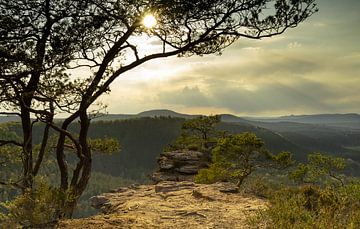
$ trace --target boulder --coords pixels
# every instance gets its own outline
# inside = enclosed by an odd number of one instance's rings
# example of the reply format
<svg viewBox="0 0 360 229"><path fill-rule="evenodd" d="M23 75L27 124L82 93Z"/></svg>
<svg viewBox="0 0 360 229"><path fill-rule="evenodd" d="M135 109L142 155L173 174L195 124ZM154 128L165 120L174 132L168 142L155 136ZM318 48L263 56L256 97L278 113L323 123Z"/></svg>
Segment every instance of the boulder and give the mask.
<svg viewBox="0 0 360 229"><path fill-rule="evenodd" d="M100 195L98 196L94 196L90 198L90 202L91 206L97 209L99 209L103 206L110 202L108 198L108 197Z"/></svg>
<svg viewBox="0 0 360 229"><path fill-rule="evenodd" d="M208 167L209 159L207 155L201 152L188 150L175 150L177 151L166 152L162 152L158 160L159 169L151 176L152 180L156 182L165 181L193 181L195 176L199 170Z"/></svg>
<svg viewBox="0 0 360 229"><path fill-rule="evenodd" d="M204 154L202 152L186 150L176 150L178 151L165 152L161 154L163 156L172 160L177 161L196 161L201 160L204 156Z"/></svg>

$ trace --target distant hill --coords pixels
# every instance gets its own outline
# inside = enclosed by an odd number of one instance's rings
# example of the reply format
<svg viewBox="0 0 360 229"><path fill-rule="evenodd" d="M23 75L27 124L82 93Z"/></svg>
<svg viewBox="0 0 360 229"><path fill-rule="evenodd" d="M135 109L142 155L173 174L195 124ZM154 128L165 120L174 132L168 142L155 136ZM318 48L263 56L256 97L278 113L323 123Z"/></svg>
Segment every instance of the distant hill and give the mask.
<svg viewBox="0 0 360 229"><path fill-rule="evenodd" d="M269 123L295 123L310 124L326 126L333 128L341 128L360 129L360 114L328 114L306 115L295 115L276 117L265 118L247 117L240 117L230 114L221 114L221 120L224 122L239 123L245 123L254 124L254 122ZM194 115L184 114L169 110L165 109L159 109L157 110L152 110L146 111L136 114L105 114L98 117L93 120L98 121L123 120L132 118L153 117L168 117L189 119L198 117L201 115ZM283 124L279 124L283 126Z"/></svg>
<svg viewBox="0 0 360 229"><path fill-rule="evenodd" d="M254 121L267 122L286 122L303 123L308 124L325 125L330 127L345 128L360 129L360 115L351 113L352 114L328 114L306 115L298 115L284 116L273 118L253 118L251 117L247 119Z"/></svg>
<svg viewBox="0 0 360 229"><path fill-rule="evenodd" d="M191 115L178 113L170 110L163 109L160 109L156 110L152 110L146 111L136 114L104 114L94 118L94 121L105 121L122 120L140 118L149 117L153 118L158 117L165 117L180 118L189 119L197 117L201 115Z"/></svg>
<svg viewBox="0 0 360 229"><path fill-rule="evenodd" d="M133 119L95 122L91 125L90 132L91 137L111 136L119 139L122 146L122 150L119 155L115 156L97 155L94 161L94 168L99 171L105 173L109 173L114 176L120 175L127 177L132 174L130 178L135 179L139 176L143 177L151 172L156 166L156 159L165 147L175 139L180 133L181 126L185 119L171 116L175 115L179 117L179 113L163 112L146 112L141 115L154 117L137 117ZM326 152L335 155L349 158L360 165L360 130L346 129L341 130L323 125L289 122L270 123L253 121L230 115L222 115L222 122L217 128L233 134L245 132L253 132L265 142L265 146L270 150L275 153L286 151L292 152L297 160L304 161L308 153L313 152Z"/></svg>
<svg viewBox="0 0 360 229"><path fill-rule="evenodd" d="M276 153L283 151L289 151L293 153L296 159L301 161L305 160L307 153L314 152L326 152L331 154L348 158L360 166L360 129L356 125L358 114L333 115L286 116L277 118L243 118L228 114L221 114L222 122L218 128L233 134L244 132L253 132L263 140L267 148ZM134 179L145 178L156 166L156 159L165 147L179 136L182 124L186 119L198 117L198 115L187 115L168 110L153 110L135 114L110 114L94 119L91 126L89 136L95 138L108 136L119 139L122 149L120 154L110 155L94 155L94 170L102 173ZM34 143L39 142L42 135L38 132L39 128L34 128ZM10 120L14 122L14 119L3 117L2 121ZM17 133L22 134L17 124ZM74 124L72 128L76 129L78 124Z"/></svg>
<svg viewBox="0 0 360 229"><path fill-rule="evenodd" d="M249 123L249 121L243 118L241 118L237 116L229 114L222 114L220 115L221 117L221 121L223 122L238 123L236 122L245 123Z"/></svg>
<svg viewBox="0 0 360 229"><path fill-rule="evenodd" d="M170 110L162 109L164 110L155 110L145 111L138 114L136 115L139 117L171 117L189 119L198 117L201 115L191 115L178 113Z"/></svg>

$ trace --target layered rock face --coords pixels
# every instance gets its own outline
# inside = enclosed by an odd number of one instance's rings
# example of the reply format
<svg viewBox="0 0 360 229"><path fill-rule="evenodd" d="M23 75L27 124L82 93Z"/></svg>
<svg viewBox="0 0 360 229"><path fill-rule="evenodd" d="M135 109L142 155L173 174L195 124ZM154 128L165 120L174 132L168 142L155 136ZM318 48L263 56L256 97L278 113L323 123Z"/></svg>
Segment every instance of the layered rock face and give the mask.
<svg viewBox="0 0 360 229"><path fill-rule="evenodd" d="M156 182L167 181L193 181L195 176L200 169L207 168L209 163L209 157L205 154L201 152L196 151L184 150L176 150L178 151L166 152L161 154L158 160L159 169L152 176L152 180Z"/></svg>

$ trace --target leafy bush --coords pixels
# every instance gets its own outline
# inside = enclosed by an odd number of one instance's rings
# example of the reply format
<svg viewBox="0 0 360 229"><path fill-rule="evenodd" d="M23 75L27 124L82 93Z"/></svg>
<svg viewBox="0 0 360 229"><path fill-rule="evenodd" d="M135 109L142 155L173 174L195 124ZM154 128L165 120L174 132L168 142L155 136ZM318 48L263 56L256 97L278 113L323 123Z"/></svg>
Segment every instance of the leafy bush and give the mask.
<svg viewBox="0 0 360 229"><path fill-rule="evenodd" d="M360 228L360 201L359 196L360 192L360 183L355 183L338 189L334 189L329 187L325 188L321 188L316 186L306 186L294 188L284 188L274 193L270 200L269 208L259 212L254 218L250 219L250 224L255 227L266 224L266 228L298 229L309 228L349 228L351 229Z"/></svg>
<svg viewBox="0 0 360 229"><path fill-rule="evenodd" d="M57 189L50 187L45 181L40 181L37 185L33 192L25 192L24 194L17 196L14 200L4 203L0 203L1 207L5 209L6 214L0 214L0 224L7 228L12 228L19 225L24 226L31 226L42 225L47 223L52 222L57 218L58 211L61 201L65 198L65 194Z"/></svg>
<svg viewBox="0 0 360 229"><path fill-rule="evenodd" d="M269 198L271 195L275 187L274 188L275 185L270 183L269 181L262 176L257 176L247 179L241 187L241 192L248 194L254 195L258 197L265 198Z"/></svg>
<svg viewBox="0 0 360 229"><path fill-rule="evenodd" d="M244 180L246 178L253 172L260 167L276 167L276 165L281 167L292 163L291 154L287 152L284 152L277 155L273 155L263 148L264 143L252 133L242 133L244 134L233 135L220 139L217 145L212 152L212 164L206 169L200 170L195 179L196 182L201 183L213 183L219 181L228 181L236 183L240 187Z"/></svg>
<svg viewBox="0 0 360 229"><path fill-rule="evenodd" d="M205 150L203 147L203 140L199 137L194 135L190 135L182 134L175 140L175 142L171 144L164 149L164 151L173 151L181 149L182 150L190 150L203 152Z"/></svg>
<svg viewBox="0 0 360 229"><path fill-rule="evenodd" d="M337 185L344 186L344 180L345 182L344 176L340 174L346 168L346 162L344 158L339 157L335 157L318 153L312 153L308 155L308 163L304 164L300 163L294 171L289 174L290 178L300 183L322 184Z"/></svg>
<svg viewBox="0 0 360 229"><path fill-rule="evenodd" d="M268 209L259 212L255 217L250 219L250 223L255 227L266 224L266 228L296 228L347 228L351 229L360 228L360 180L353 178L346 178L340 173L346 166L344 158L334 157L318 153L309 154L307 164L299 164L295 170L291 172L290 177L301 184L299 186L285 187L273 192L270 196Z"/></svg>

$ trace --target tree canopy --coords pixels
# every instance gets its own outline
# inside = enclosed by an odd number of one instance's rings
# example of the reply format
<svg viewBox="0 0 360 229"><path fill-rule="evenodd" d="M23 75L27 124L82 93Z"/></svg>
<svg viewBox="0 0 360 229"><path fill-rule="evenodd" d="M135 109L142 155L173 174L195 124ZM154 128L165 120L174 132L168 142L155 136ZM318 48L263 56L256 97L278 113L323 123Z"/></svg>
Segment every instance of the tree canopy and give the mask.
<svg viewBox="0 0 360 229"><path fill-rule="evenodd" d="M283 167L285 168L289 166L293 163L292 156L289 152L282 152L276 155L271 154L268 150L264 148L264 142L253 133L244 133L240 134L227 136L219 139L217 144L212 153L212 162L208 169L201 169L195 179L198 183L213 183L217 181L230 181L235 182L239 188L244 180L257 169L261 167L266 168L279 167Z"/></svg>
<svg viewBox="0 0 360 229"><path fill-rule="evenodd" d="M2 145L11 145L20 146L22 150L23 178L20 180L24 189L33 189L33 181L42 162L49 138L49 133L51 129L57 132L56 157L61 176L60 181L61 190L70 192L76 197L63 203L65 211L61 216L71 216L76 201L85 189L90 177L92 158L91 148L87 139L90 122L95 110L102 108L97 102L98 98L109 91L109 87L118 77L150 60L172 56L187 56L219 53L240 38L257 39L279 35L289 28L293 28L313 14L317 10L313 0L150 0L0 0L0 96L1 114L18 115L22 120L22 140L1 140ZM33 134L32 127L37 121L45 124L41 146L35 148L32 140ZM74 170L68 168L65 151L70 140L79 160ZM144 37L159 45L157 50L141 50L140 40ZM146 28L142 22L144 17L150 14L155 16L157 23L153 28ZM81 124L77 133L69 132L69 125L78 119ZM60 113L67 117L60 123L56 123L53 118ZM81 69L82 74L70 76L74 69Z"/></svg>

